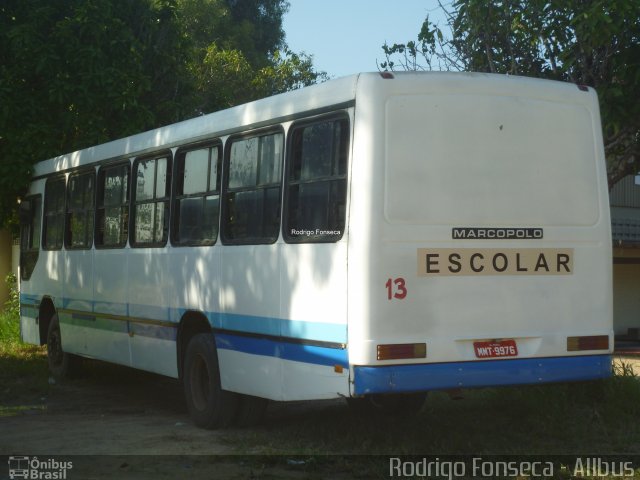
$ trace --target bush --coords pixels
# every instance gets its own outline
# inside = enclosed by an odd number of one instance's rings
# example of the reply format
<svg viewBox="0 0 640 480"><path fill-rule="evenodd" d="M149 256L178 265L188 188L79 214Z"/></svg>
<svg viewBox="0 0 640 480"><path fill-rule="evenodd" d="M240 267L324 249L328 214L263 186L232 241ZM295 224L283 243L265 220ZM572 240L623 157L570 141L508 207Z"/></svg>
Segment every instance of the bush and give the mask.
<svg viewBox="0 0 640 480"><path fill-rule="evenodd" d="M7 313L15 317L19 317L20 313L20 299L16 275L13 273L9 273L5 280L9 290L9 298L5 305Z"/></svg>
<svg viewBox="0 0 640 480"><path fill-rule="evenodd" d="M6 282L9 289L9 300L5 304L5 309L0 314L0 343L7 344L12 344L19 343L20 339L20 327L19 322L20 310L19 293L17 287L17 282L16 277L12 272L6 276Z"/></svg>

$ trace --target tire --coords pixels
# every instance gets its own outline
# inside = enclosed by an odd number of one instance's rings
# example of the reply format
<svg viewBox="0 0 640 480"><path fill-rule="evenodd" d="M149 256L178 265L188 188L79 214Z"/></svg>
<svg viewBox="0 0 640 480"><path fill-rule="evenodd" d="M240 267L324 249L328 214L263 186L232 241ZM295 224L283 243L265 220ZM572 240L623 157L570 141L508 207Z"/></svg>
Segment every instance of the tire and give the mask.
<svg viewBox="0 0 640 480"><path fill-rule="evenodd" d="M54 378L59 379L71 378L77 375L80 369L81 358L75 355L65 352L62 347L62 339L58 316L57 314L53 314L49 324L47 336L47 353L49 370Z"/></svg>
<svg viewBox="0 0 640 480"><path fill-rule="evenodd" d="M185 354L183 382L186 403L191 417L198 427L209 429L228 427L235 419L238 407L238 395L232 392L226 391L221 388L220 378L215 340L211 333L196 334L190 341Z"/></svg>
<svg viewBox="0 0 640 480"><path fill-rule="evenodd" d="M347 402L350 408L358 413L406 416L415 415L421 411L427 396L427 392L415 392L417 393L395 394L384 394L372 395L364 397L355 397L347 398Z"/></svg>
<svg viewBox="0 0 640 480"><path fill-rule="evenodd" d="M268 400L263 398L247 395L239 395L240 399L238 412L235 424L240 427L249 427L261 423L264 418L268 404Z"/></svg>

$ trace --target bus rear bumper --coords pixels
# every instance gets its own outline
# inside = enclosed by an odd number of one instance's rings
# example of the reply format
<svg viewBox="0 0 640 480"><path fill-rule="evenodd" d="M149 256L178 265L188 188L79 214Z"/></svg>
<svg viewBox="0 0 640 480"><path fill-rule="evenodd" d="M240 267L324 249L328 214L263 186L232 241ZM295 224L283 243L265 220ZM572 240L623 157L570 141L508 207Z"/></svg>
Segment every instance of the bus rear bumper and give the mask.
<svg viewBox="0 0 640 480"><path fill-rule="evenodd" d="M610 377L612 372L611 354L603 355L497 360L409 365L375 366L354 366L354 394L359 395L408 392L449 389L548 383L554 382L594 380Z"/></svg>

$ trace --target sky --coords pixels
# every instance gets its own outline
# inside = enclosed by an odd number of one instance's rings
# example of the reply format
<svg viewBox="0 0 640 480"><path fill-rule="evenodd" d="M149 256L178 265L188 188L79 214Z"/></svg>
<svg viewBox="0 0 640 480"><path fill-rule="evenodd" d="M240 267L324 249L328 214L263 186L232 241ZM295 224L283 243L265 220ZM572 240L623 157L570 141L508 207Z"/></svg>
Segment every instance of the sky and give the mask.
<svg viewBox="0 0 640 480"><path fill-rule="evenodd" d="M445 24L444 18L439 10L437 0L289 0L290 8L283 18L287 44L292 51L298 53L302 52L313 56L315 70L327 72L332 79L354 73L379 70L375 61L382 62L385 58L381 47L386 42L390 45L416 39L427 13L431 20L438 22L442 28Z"/></svg>

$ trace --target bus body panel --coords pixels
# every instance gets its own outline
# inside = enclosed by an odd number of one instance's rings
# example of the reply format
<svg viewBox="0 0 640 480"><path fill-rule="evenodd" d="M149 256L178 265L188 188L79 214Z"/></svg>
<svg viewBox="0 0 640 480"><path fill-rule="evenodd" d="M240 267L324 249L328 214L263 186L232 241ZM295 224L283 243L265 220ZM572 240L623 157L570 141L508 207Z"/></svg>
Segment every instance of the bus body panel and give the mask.
<svg viewBox="0 0 640 480"><path fill-rule="evenodd" d="M605 378L611 375L611 355L590 355L566 357L521 358L509 360L494 360L403 365L378 366L374 367L362 366L355 367L354 395L361 395L397 393L407 393L427 390L454 390L466 388L524 385L531 385L554 382L583 381Z"/></svg>
<svg viewBox="0 0 640 480"><path fill-rule="evenodd" d="M347 330L346 316L347 294L347 237L336 243L288 245L283 242L257 248L279 251L280 255L266 255L255 247L230 247L225 254L227 269L223 269L226 280L221 290L223 311L214 325L222 331L216 335L221 371L221 383L225 389L276 400L302 400L316 398L334 398L349 392L346 344ZM263 262L268 258L279 259L277 263ZM341 372L336 372L336 364L342 368Z"/></svg>
<svg viewBox="0 0 640 480"><path fill-rule="evenodd" d="M93 323L93 329L88 336L89 354L107 360L125 365L131 366L131 359L129 329L127 323L121 320L128 316L127 292L129 291L128 250L116 249L94 249L94 293L93 312L95 316Z"/></svg>
<svg viewBox="0 0 640 480"><path fill-rule="evenodd" d="M364 75L360 78L355 126L353 177L360 180L352 184L349 268L349 348L354 394L393 392L396 378L415 378L411 390L453 387L436 380L432 364L441 363L467 370L467 363L492 362L485 377L479 372L473 386L493 385L491 372L500 369L517 371L520 359L560 358L547 367L558 372L539 376L559 380L598 378L609 374L600 359L586 360L588 369L575 369L575 362L586 354L611 354L613 344L611 274L611 249L607 187L597 100L593 91L584 92L573 84L475 74L466 75L436 74L428 76L401 74L385 82ZM543 238L454 238L455 228L481 230L538 229ZM473 344L505 340L515 340L518 355L501 358L479 358ZM378 345L425 344L426 356L378 360ZM595 351L567 351L568 336L608 336L608 349ZM369 391L361 385L380 366L378 386ZM565 264L559 254L571 256L571 265ZM560 357L576 357L565 365ZM540 253L546 253L548 257L537 262ZM531 253L535 261L524 262ZM518 375L509 376L518 384Z"/></svg>

